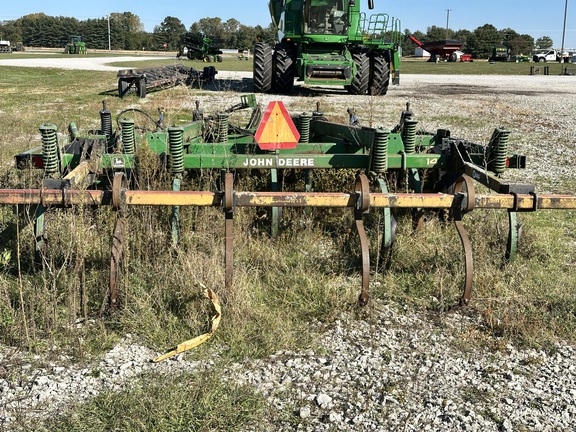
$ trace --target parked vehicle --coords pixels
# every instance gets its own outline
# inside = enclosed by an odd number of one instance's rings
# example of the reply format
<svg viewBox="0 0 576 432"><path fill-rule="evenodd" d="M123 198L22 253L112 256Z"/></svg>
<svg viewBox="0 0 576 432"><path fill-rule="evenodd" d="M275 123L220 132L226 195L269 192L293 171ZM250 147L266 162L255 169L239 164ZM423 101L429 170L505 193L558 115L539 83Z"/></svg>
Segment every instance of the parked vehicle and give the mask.
<svg viewBox="0 0 576 432"><path fill-rule="evenodd" d="M515 55L510 58L510 61L519 62L528 62L530 61L530 57L527 55L521 54L517 54L519 55Z"/></svg>
<svg viewBox="0 0 576 432"><path fill-rule="evenodd" d="M4 40L0 40L0 53L11 53L12 51L10 41Z"/></svg>
<svg viewBox="0 0 576 432"><path fill-rule="evenodd" d="M570 59L569 53L564 51L562 55L560 54L560 50L550 49L541 52L535 53L533 57L533 62L543 62L556 61L560 62L562 59L567 63Z"/></svg>
<svg viewBox="0 0 576 432"><path fill-rule="evenodd" d="M510 55L508 47L498 46L492 48L492 53L489 59L489 61L493 62L498 61L509 61L510 59Z"/></svg>

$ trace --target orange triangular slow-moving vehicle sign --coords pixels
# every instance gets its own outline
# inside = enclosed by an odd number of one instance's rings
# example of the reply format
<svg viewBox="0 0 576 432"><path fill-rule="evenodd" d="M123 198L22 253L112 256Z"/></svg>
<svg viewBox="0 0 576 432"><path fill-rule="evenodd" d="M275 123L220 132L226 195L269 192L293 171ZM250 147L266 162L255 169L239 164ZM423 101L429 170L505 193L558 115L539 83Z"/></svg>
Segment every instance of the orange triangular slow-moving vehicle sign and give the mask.
<svg viewBox="0 0 576 432"><path fill-rule="evenodd" d="M293 122L284 105L281 101L272 101L269 104L254 137L261 150L290 149L295 148L298 142L300 135Z"/></svg>

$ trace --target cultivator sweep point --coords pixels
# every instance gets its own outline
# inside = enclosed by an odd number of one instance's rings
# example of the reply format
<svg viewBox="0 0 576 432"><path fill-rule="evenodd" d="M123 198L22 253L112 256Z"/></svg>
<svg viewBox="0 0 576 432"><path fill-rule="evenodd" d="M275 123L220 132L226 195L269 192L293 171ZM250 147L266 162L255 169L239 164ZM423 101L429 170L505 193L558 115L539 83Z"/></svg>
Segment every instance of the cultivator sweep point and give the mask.
<svg viewBox="0 0 576 432"><path fill-rule="evenodd" d="M520 227L516 213L544 209L576 209L576 195L537 194L534 185L504 181L501 175L509 168L525 168L526 158L508 150L508 130L496 129L487 146L452 137L449 130L441 129L434 133L417 131L418 122L408 106L393 129L361 127L353 111L349 109L351 124L330 123L317 105L315 112L291 116L272 116L275 105L264 113L253 95L241 96L241 102L213 116L205 116L198 103L190 121L182 126L165 128L162 119L155 122L155 129L140 136L135 133L134 122L124 118L124 111L117 118L118 129L113 131L109 109L100 110L101 130L82 135L73 124L69 127L70 141L62 146L58 142L56 128L50 125L41 125L42 146L16 156L17 167L43 169L45 177L41 189L0 190L0 204L34 204L38 206L36 225L37 248L41 249L45 238L43 212L50 207L109 206L116 211L110 266L110 308L119 304L119 274L125 239L125 212L129 206L172 206L172 240L176 246L179 241L180 208L189 206L221 208L224 214L225 246L225 287L220 296L225 300L233 285L234 217L238 207L272 208L272 236L278 232L279 210L285 207L350 208L360 243L362 285L359 297L359 304L368 303L371 266L369 239L364 226L365 215L372 210L382 212L383 230L380 252L382 262L390 259L397 225L392 212L401 209L412 209L414 226L418 226L426 209L447 209L460 237L464 254L464 283L460 303L469 304L472 292L473 264L472 245L462 219L466 214L480 208L508 210L509 231L505 259L512 262L516 254ZM278 191L278 172L287 169L307 173L317 170L356 170L356 180L350 192L314 192L309 175L304 176L304 190ZM146 144L172 176L172 190L131 190L129 186L139 162L136 150ZM222 185L215 190L182 190L183 174L202 169L222 172ZM235 191L235 174L257 169L260 176L270 174L271 191ZM258 142L267 121L280 122L278 145L262 148ZM230 113L245 109L252 109L247 126L240 126L230 123ZM283 146L282 128L288 128L299 143ZM477 193L475 183L483 185L490 193ZM404 192L389 191L400 181Z"/></svg>

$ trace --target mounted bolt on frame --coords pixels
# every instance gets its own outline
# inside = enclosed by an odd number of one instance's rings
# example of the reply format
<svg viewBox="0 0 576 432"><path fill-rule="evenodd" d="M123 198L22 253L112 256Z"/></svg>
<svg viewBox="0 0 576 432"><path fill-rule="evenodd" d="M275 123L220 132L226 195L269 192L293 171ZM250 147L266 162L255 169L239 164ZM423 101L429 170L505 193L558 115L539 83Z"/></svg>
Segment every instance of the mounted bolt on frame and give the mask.
<svg viewBox="0 0 576 432"><path fill-rule="evenodd" d="M295 77L306 84L344 86L350 94L385 95L390 84L399 84L400 64L400 21L381 13L372 15L368 18L360 9L360 0L272 0L269 4L272 20L278 31L278 42L274 48L265 43L257 43L254 48L254 88L255 92L289 94L292 90ZM369 10L374 8L374 0L368 0Z"/></svg>

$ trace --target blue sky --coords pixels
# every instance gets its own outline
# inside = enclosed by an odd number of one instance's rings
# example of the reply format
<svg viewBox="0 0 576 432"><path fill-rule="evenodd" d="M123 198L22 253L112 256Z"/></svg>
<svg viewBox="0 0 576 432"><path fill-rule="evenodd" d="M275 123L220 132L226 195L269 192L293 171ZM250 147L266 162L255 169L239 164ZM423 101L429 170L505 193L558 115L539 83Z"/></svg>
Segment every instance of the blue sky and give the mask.
<svg viewBox="0 0 576 432"><path fill-rule="evenodd" d="M488 23L499 29L510 28L522 34L528 34L536 38L546 35L553 39L555 47L561 47L564 16L565 0L500 0L468 1L446 0L442 1L418 0L401 1L375 0L375 12L383 12L401 20L403 29L426 31L427 27L434 25L444 28L448 19L449 27L454 30L463 29L471 30ZM139 16L147 31L152 31L167 15L179 18L187 28L194 22L205 17L221 17L224 21L232 17L244 24L253 26L258 25L267 26L270 22L266 0L186 0L169 0L165 1L141 0L99 0L95 1L63 0L5 0L0 8L0 20L13 20L30 13L43 12L48 15L74 17L80 20L103 17L112 12L131 12ZM569 1L564 47L576 49L576 1ZM359 0L367 12L367 0Z"/></svg>

